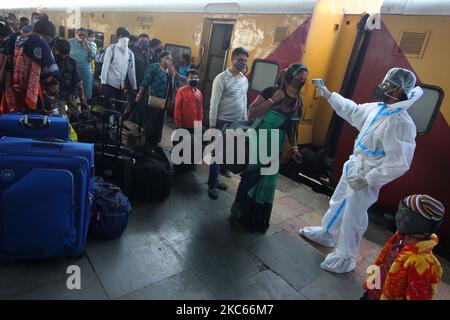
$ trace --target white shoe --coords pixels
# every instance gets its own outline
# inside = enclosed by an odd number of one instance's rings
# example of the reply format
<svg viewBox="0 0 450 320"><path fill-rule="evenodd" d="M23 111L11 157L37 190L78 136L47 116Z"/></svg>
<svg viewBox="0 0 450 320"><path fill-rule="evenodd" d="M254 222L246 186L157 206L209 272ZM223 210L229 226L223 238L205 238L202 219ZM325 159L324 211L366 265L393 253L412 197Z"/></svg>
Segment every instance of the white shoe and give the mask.
<svg viewBox="0 0 450 320"><path fill-rule="evenodd" d="M324 261L321 263L320 267L325 270L330 272L337 273L347 273L353 271L356 267L356 260L353 258L342 258L335 252L328 254Z"/></svg>
<svg viewBox="0 0 450 320"><path fill-rule="evenodd" d="M336 247L335 246L332 235L325 230L321 227L306 227L304 228L299 230L299 234L304 237L325 247L332 248Z"/></svg>

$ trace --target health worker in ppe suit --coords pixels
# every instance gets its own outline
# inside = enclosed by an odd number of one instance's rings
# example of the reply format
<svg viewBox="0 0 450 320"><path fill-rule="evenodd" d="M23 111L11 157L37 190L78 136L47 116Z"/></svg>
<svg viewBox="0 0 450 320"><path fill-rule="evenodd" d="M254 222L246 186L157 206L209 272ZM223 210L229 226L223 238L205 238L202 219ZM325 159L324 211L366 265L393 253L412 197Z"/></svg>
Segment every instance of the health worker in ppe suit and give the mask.
<svg viewBox="0 0 450 320"><path fill-rule="evenodd" d="M321 264L321 268L331 272L340 273L350 272L356 268L356 257L362 237L368 226L368 208L377 201L381 187L401 176L409 170L412 161L415 148L416 126L407 111L422 95L423 91L420 87L416 87L416 77L411 71L401 68L392 68L386 75L382 83L374 89L374 99L379 102L368 103L359 105L335 92L330 93L324 85L317 86L318 93L328 99L330 104L337 114L359 130L359 134L355 141L353 153L343 167L343 173L330 201L330 206L322 220L322 226L304 228L299 230L300 235L323 246L335 247L332 234L339 234L339 240L335 252L329 254Z"/></svg>

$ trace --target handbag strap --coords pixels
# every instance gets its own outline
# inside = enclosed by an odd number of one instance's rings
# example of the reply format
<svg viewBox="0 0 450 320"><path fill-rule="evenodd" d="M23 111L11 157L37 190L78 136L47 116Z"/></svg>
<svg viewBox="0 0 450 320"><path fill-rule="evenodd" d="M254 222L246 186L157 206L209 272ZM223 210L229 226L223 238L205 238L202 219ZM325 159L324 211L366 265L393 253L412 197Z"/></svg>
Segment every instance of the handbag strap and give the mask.
<svg viewBox="0 0 450 320"><path fill-rule="evenodd" d="M169 98L168 96L169 94L170 88L172 85L172 74L171 76L170 71L169 69L167 76L167 86L165 96L165 104L163 110L165 111L167 108L167 102Z"/></svg>

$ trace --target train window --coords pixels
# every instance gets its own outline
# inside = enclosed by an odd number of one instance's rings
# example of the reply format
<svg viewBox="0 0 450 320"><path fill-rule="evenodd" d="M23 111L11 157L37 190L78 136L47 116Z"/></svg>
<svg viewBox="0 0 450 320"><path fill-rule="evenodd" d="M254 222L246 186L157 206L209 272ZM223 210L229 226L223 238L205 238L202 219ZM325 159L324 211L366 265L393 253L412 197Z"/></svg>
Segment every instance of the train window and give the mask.
<svg viewBox="0 0 450 320"><path fill-rule="evenodd" d="M104 46L104 33L100 32L95 32L95 41L97 45L99 48Z"/></svg>
<svg viewBox="0 0 450 320"><path fill-rule="evenodd" d="M191 48L190 47L173 44L165 44L165 51L168 51L172 53L173 59L173 63L176 69L178 69L180 65L180 59L182 54L188 54L191 58L191 64L193 63L192 58L191 52Z"/></svg>
<svg viewBox="0 0 450 320"><path fill-rule="evenodd" d="M444 96L444 93L442 89L436 86L420 84L424 92L423 96L407 110L412 118L415 124L419 135L424 135L430 132L434 122L436 118Z"/></svg>
<svg viewBox="0 0 450 320"><path fill-rule="evenodd" d="M251 81L250 79L251 84L250 89L260 92L268 87L274 86L276 82L279 70L279 66L277 62L273 61L259 59L255 59L252 66L251 77Z"/></svg>
<svg viewBox="0 0 450 320"><path fill-rule="evenodd" d="M68 30L68 39L75 38L75 31L77 31L73 28L72 28Z"/></svg>
<svg viewBox="0 0 450 320"><path fill-rule="evenodd" d="M60 38L65 38L65 27L63 26L59 26L59 31L58 33Z"/></svg>

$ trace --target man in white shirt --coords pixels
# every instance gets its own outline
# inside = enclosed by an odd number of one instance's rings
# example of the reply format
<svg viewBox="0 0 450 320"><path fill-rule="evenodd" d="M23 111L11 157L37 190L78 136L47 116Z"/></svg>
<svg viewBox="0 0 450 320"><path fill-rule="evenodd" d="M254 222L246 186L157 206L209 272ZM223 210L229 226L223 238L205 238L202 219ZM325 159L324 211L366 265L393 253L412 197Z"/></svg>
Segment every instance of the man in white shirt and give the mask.
<svg viewBox="0 0 450 320"><path fill-rule="evenodd" d="M247 120L247 101L248 83L247 79L242 72L246 69L249 56L248 51L240 47L233 50L231 59L233 64L232 67L217 75L213 82L210 104L210 128L214 128L221 130L227 125L240 120ZM227 186L219 181L218 177L220 170L220 165L214 163L210 165L208 185L209 186L208 193L210 197L215 200L219 197L218 189L226 190Z"/></svg>
<svg viewBox="0 0 450 320"><path fill-rule="evenodd" d="M100 78L102 88L101 89L101 93L108 99L126 100L125 93L126 81L127 79L131 89L136 90L137 86L135 68L135 61L133 52L128 47L129 38L130 34L126 28L119 27L116 33L119 43L110 45L106 50Z"/></svg>

